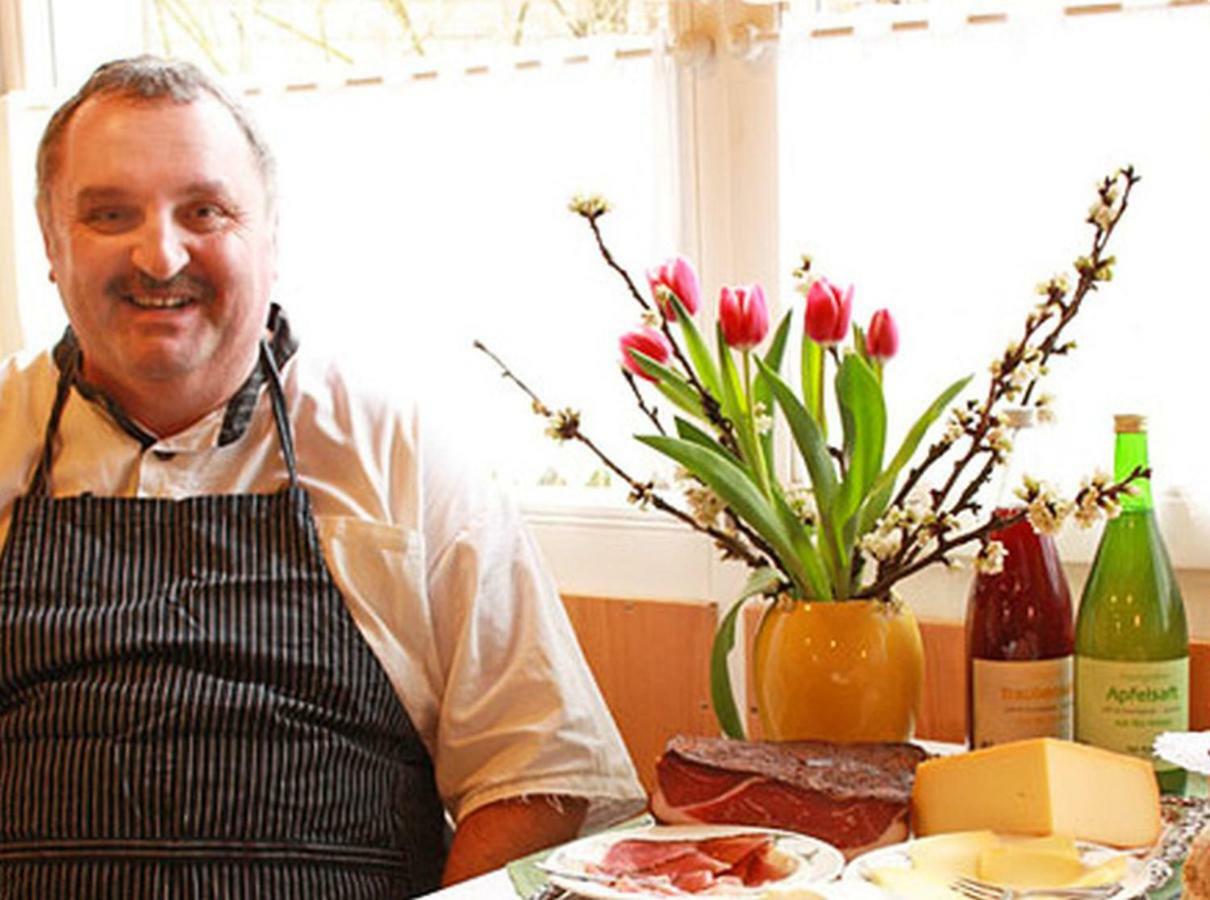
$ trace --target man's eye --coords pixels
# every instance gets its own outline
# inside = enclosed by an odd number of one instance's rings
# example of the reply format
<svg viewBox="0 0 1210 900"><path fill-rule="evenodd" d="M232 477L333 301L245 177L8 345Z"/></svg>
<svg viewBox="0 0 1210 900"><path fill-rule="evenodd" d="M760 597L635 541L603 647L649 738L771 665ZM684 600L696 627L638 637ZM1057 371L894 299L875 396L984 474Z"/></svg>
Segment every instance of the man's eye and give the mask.
<svg viewBox="0 0 1210 900"><path fill-rule="evenodd" d="M121 208L110 208L106 207L86 211L83 217L84 221L92 227L102 231L117 231L127 226L134 218L133 211Z"/></svg>
<svg viewBox="0 0 1210 900"><path fill-rule="evenodd" d="M191 207L187 210L186 219L196 227L209 228L216 227L227 218L226 210L218 204L208 203L203 203Z"/></svg>

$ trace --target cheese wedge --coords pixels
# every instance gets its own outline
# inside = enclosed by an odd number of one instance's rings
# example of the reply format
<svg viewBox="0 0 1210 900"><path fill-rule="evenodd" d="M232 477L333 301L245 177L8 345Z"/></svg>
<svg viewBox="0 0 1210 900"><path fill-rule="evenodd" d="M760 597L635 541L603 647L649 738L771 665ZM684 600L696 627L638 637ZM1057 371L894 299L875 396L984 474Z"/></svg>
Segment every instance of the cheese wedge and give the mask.
<svg viewBox="0 0 1210 900"><path fill-rule="evenodd" d="M917 767L912 799L912 820L915 833L922 836L946 832L986 829L1009 834L1042 835L1054 834L1121 847L1149 846L1158 839L1161 827L1158 786L1151 766L1144 760L1051 737L1009 743L923 762Z"/></svg>

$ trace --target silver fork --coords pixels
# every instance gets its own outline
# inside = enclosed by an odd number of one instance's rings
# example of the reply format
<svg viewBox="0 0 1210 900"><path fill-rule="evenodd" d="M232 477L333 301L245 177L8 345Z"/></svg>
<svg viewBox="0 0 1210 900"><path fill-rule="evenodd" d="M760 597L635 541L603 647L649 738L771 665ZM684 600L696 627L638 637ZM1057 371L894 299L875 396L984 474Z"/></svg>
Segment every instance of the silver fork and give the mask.
<svg viewBox="0 0 1210 900"><path fill-rule="evenodd" d="M1020 898L1038 897L1063 898L1067 900L1107 900L1119 891L1119 885L1060 888L1019 889L990 884L966 877L960 877L948 886L951 890L971 900L1016 900Z"/></svg>

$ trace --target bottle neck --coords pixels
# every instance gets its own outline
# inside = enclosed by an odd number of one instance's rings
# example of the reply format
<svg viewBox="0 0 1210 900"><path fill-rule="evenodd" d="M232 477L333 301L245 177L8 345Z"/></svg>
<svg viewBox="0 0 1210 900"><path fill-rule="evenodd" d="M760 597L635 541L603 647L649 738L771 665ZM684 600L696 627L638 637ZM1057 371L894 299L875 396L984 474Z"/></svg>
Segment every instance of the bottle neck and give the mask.
<svg viewBox="0 0 1210 900"><path fill-rule="evenodd" d="M1126 478L1138 467L1148 468L1148 452L1147 435L1144 431L1116 434L1114 465L1115 480L1120 481ZM1135 479L1130 485L1136 490L1133 495L1121 494L1121 503L1123 511L1151 510L1153 506L1150 478Z"/></svg>
<svg viewBox="0 0 1210 900"><path fill-rule="evenodd" d="M1031 423L1008 428L1012 446L1006 463L1000 471L995 483L994 501L996 510L1009 510L1021 508L1025 503L1017 496L1016 491L1021 488L1026 475L1037 477L1033 447L1035 436L1035 428Z"/></svg>

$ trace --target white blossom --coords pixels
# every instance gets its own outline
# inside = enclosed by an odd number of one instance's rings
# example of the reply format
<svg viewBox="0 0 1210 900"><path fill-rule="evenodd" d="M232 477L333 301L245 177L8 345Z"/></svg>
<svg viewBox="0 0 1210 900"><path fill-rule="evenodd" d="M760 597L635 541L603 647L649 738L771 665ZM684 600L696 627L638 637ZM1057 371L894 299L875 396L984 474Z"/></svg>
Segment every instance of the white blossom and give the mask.
<svg viewBox="0 0 1210 900"><path fill-rule="evenodd" d="M999 541L991 540L983 544L975 558L974 565L976 571L982 574L993 575L1002 573L1004 562L1007 552L1003 544Z"/></svg>
<svg viewBox="0 0 1210 900"><path fill-rule="evenodd" d="M810 486L795 482L789 485L786 491L786 500L799 519L808 524L812 524L818 519L818 511L815 500L814 492Z"/></svg>
<svg viewBox="0 0 1210 900"><path fill-rule="evenodd" d="M1114 213L1113 207L1100 200L1089 209L1089 219L1101 228L1106 230L1112 224Z"/></svg>
<svg viewBox="0 0 1210 900"><path fill-rule="evenodd" d="M694 484L684 488L684 495L689 505L694 521L703 527L713 527L725 507L725 503L708 487L698 484Z"/></svg>
<svg viewBox="0 0 1210 900"><path fill-rule="evenodd" d="M608 200L599 194L583 194L577 193L568 204L570 210L583 216L593 218L609 211L611 206Z"/></svg>
<svg viewBox="0 0 1210 900"><path fill-rule="evenodd" d="M1112 520L1121 513L1121 504L1117 497L1107 492L1111 484L1110 476L1102 470L1098 470L1090 477L1083 480L1076 499L1074 517L1080 526L1086 528L1094 524L1102 517ZM1131 485L1124 490L1128 493L1134 493Z"/></svg>
<svg viewBox="0 0 1210 900"><path fill-rule="evenodd" d="M1047 423L1054 422L1056 418L1053 406L1054 400L1054 396L1048 393L1044 393L1039 395L1035 403L1036 414L1037 418L1040 423Z"/></svg>
<svg viewBox="0 0 1210 900"><path fill-rule="evenodd" d="M897 528L884 531L879 529L871 532L862 538L860 544L862 549L876 560L883 561L888 560L898 552L902 544L902 531Z"/></svg>
<svg viewBox="0 0 1210 900"><path fill-rule="evenodd" d="M762 435L771 433L774 424L773 417L769 415L763 402L757 402L754 407L753 412L753 422L756 432Z"/></svg>

